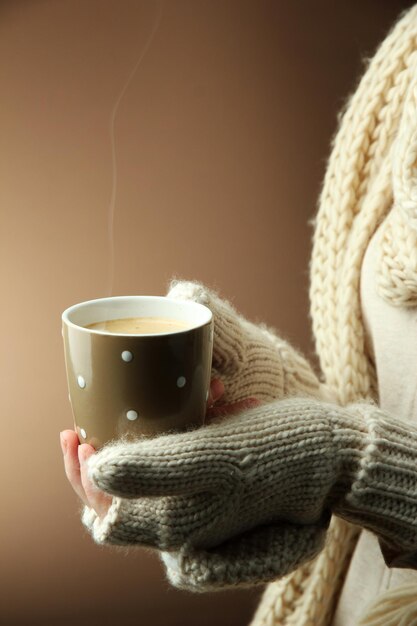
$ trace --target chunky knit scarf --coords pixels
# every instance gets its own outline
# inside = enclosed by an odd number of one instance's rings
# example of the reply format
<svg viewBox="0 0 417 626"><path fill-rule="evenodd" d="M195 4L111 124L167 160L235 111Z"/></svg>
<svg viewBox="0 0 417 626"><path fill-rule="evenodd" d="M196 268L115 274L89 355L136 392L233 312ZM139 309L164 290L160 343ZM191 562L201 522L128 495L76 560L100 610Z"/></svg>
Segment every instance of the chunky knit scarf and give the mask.
<svg viewBox="0 0 417 626"><path fill-rule="evenodd" d="M310 273L310 300L314 335L325 384L342 405L367 396L377 399L376 374L365 349L365 333L361 315L359 282L361 265L366 248L377 227L383 222L379 256L378 293L395 306L417 306L417 4L402 15L370 61L355 93L349 98L341 115L339 128L335 136L320 198L318 212L313 224L315 228ZM327 544L318 557L279 581L270 584L266 589L251 626L330 626L335 607L360 530L342 519L333 517L329 530ZM417 622L417 588L409 585L382 594L375 605L368 608L360 623L367 626L409 625Z"/></svg>

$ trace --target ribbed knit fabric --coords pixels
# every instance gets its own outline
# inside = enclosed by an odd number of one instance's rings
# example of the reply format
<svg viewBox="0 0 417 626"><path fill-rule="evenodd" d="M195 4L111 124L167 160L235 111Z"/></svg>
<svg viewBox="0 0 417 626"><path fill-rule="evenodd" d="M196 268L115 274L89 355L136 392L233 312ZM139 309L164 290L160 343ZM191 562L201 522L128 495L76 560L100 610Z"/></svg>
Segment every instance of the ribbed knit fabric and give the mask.
<svg viewBox="0 0 417 626"><path fill-rule="evenodd" d="M373 532L405 552L417 553L417 427L413 424L403 423L380 409L362 404L351 404L346 408L363 418L359 421L367 427L366 447L361 451L360 470L351 462L352 453L357 449L356 433L348 437L344 426L337 425L335 429L335 439L343 457L341 477L355 476L351 486L342 499L331 506L334 513Z"/></svg>

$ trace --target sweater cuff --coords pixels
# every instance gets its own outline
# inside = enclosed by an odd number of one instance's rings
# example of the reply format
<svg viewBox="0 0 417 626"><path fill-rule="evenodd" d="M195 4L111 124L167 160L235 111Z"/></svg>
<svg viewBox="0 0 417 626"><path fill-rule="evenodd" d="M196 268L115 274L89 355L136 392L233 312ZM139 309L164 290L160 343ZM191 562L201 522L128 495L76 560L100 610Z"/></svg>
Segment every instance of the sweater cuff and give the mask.
<svg viewBox="0 0 417 626"><path fill-rule="evenodd" d="M412 562L416 563L415 554L417 550L417 428L412 424L399 421L372 405L350 405L349 409L361 413L366 425L367 433L360 433L360 446L355 448L353 457L356 470L350 488L333 509L334 513L373 532L379 537L383 555L392 560L392 566L413 567ZM397 565L395 561L409 564Z"/></svg>

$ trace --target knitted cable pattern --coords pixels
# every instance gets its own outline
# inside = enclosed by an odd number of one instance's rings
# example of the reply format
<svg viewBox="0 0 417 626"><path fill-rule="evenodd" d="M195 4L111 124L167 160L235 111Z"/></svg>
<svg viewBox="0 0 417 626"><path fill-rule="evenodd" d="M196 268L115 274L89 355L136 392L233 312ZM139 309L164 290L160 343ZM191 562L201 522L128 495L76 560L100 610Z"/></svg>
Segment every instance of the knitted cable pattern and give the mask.
<svg viewBox="0 0 417 626"><path fill-rule="evenodd" d="M415 306L417 302L417 176L416 170L417 152L417 50L410 55L409 63L410 73L414 76L405 100L404 109L397 138L393 150L393 170L392 174L394 199L393 209L382 226L382 237L379 249L379 260L378 294L392 304L399 306Z"/></svg>
<svg viewBox="0 0 417 626"><path fill-rule="evenodd" d="M376 372L366 352L364 327L361 316L359 293L360 267L370 238L395 203L393 214L382 238L379 286L379 292L393 304L411 304L416 302L417 271L415 237L416 198L415 161L416 142L415 138L416 114L414 85L417 42L417 5L402 14L369 62L356 90L349 98L339 117L339 127L334 139L319 201L319 209L312 223L315 229L310 270L310 309L316 346L325 382L341 404L368 397L377 398ZM325 548L316 559L266 589L251 626L330 626L335 606L359 532L358 528L338 518L332 518ZM400 624L407 612L407 594L400 598L401 589L380 600L390 605L394 616L391 623ZM373 612L372 626L386 626L383 615ZM398 254L400 247L404 254Z"/></svg>
<svg viewBox="0 0 417 626"><path fill-rule="evenodd" d="M262 402L269 402L273 400L298 394L319 397L326 397L315 373L305 357L271 327L263 322L254 323L241 316L231 302L220 297L217 291L196 281L188 281L172 278L169 283L167 297L178 300L190 300L205 305L212 311L214 328L212 371L212 377L220 377L224 383L225 391L217 406L221 406L236 402L249 397L255 397Z"/></svg>

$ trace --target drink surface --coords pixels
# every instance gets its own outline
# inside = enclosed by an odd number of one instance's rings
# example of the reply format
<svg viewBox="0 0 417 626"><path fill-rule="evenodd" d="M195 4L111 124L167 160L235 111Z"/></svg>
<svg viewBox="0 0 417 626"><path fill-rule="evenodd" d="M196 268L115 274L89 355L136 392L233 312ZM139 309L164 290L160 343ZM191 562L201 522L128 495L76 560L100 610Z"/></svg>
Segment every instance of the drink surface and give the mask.
<svg viewBox="0 0 417 626"><path fill-rule="evenodd" d="M129 318L123 318L107 320L86 325L85 328L96 330L101 330L110 333L137 334L154 334L183 331L191 327L190 323L175 319L171 319L154 317L133 317Z"/></svg>

